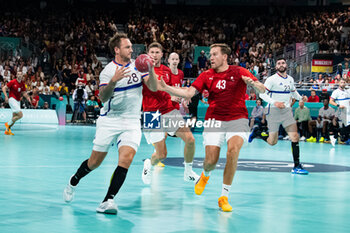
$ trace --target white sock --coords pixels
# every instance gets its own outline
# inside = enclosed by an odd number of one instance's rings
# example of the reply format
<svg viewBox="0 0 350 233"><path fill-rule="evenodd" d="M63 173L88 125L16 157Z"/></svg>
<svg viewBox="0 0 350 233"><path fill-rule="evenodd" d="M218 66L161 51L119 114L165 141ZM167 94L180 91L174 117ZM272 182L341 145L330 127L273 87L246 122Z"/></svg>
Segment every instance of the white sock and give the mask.
<svg viewBox="0 0 350 233"><path fill-rule="evenodd" d="M330 135L330 139L332 140L336 139L334 137L334 135Z"/></svg>
<svg viewBox="0 0 350 233"><path fill-rule="evenodd" d="M13 123L12 118L8 123L8 124L10 127Z"/></svg>
<svg viewBox="0 0 350 233"><path fill-rule="evenodd" d="M184 165L185 163L185 170L186 172L191 171L192 171L192 167L193 163L192 162L188 163L185 162Z"/></svg>
<svg viewBox="0 0 350 233"><path fill-rule="evenodd" d="M203 169L204 174L206 177L210 176L211 172L209 170L208 172L204 170Z"/></svg>
<svg viewBox="0 0 350 233"><path fill-rule="evenodd" d="M226 196L227 198L231 187L231 185L222 184L222 191L221 196Z"/></svg>

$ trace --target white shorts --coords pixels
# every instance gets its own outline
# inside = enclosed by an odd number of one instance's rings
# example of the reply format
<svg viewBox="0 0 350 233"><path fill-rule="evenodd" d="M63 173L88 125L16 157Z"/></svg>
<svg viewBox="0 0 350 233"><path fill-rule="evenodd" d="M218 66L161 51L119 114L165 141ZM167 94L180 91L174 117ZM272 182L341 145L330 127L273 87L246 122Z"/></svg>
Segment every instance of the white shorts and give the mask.
<svg viewBox="0 0 350 233"><path fill-rule="evenodd" d="M13 113L17 113L21 112L20 103L20 101L18 101L14 98L12 97L10 98L9 99L9 104L11 109Z"/></svg>
<svg viewBox="0 0 350 233"><path fill-rule="evenodd" d="M182 115L179 110L176 109L163 115L161 115L161 118L162 124L164 120L165 122L164 124L168 126L171 125L172 127L163 128L160 130L144 131L144 134L148 144L153 144L162 140L165 138L165 134L167 133L171 136L174 136L179 128L180 128L178 124L176 125L178 126L172 126L174 125L168 123L169 121L173 122L177 122L181 121L185 122Z"/></svg>
<svg viewBox="0 0 350 233"><path fill-rule="evenodd" d="M140 121L128 122L123 121L120 119L103 116L99 117L96 123L96 131L95 138L93 142L94 145L93 148L94 151L104 152L108 152L109 147L114 143L118 144L117 145L118 149L122 146L129 146L133 148L137 152L138 147L139 147L142 135L141 130Z"/></svg>
<svg viewBox="0 0 350 233"><path fill-rule="evenodd" d="M281 124L285 128L293 124L296 124L296 122L293 116L293 113L291 108L288 108L280 109L276 107L268 107L268 112L266 115L266 119L268 124L268 128L270 132L278 132Z"/></svg>
<svg viewBox="0 0 350 233"><path fill-rule="evenodd" d="M204 129L203 136L203 142L204 146L216 146L221 147L222 144L226 141L226 142L231 138L234 136L239 136L244 140L245 144L248 140L250 128L249 127L249 120L244 118L239 119L230 121L221 121L221 129L219 129L215 131L213 131L213 129L208 130Z"/></svg>

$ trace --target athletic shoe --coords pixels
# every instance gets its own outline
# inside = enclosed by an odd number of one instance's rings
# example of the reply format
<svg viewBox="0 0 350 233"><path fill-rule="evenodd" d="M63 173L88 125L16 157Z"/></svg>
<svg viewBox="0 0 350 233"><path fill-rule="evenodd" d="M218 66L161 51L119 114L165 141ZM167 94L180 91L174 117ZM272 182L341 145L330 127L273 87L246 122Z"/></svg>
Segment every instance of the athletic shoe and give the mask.
<svg viewBox="0 0 350 233"><path fill-rule="evenodd" d="M252 131L249 136L248 142L251 143L255 137L256 138L259 134L258 130L259 131L258 127L254 127Z"/></svg>
<svg viewBox="0 0 350 233"><path fill-rule="evenodd" d="M261 135L263 137L268 137L270 135L265 132L262 132Z"/></svg>
<svg viewBox="0 0 350 233"><path fill-rule="evenodd" d="M318 140L314 137L312 136L310 138L306 139L307 142L311 142L314 143Z"/></svg>
<svg viewBox="0 0 350 233"><path fill-rule="evenodd" d="M218 204L220 209L225 212L230 212L232 211L232 207L228 202L228 197L224 196L221 196L218 200Z"/></svg>
<svg viewBox="0 0 350 233"><path fill-rule="evenodd" d="M7 130L3 133L6 135L14 135L10 129L9 131Z"/></svg>
<svg viewBox="0 0 350 233"><path fill-rule="evenodd" d="M330 138L332 146L334 147L337 140L333 137L335 136L331 136Z"/></svg>
<svg viewBox="0 0 350 233"><path fill-rule="evenodd" d="M300 163L298 166L294 167L291 171L292 174L294 174L307 175L309 172L303 168L303 167Z"/></svg>
<svg viewBox="0 0 350 233"><path fill-rule="evenodd" d="M350 143L350 139L349 139L344 143L347 145L349 145Z"/></svg>
<svg viewBox="0 0 350 233"><path fill-rule="evenodd" d="M204 190L207 183L210 177L208 176L207 178L204 174L204 172L202 172L200 177L197 181L195 185L195 192L197 195L201 195Z"/></svg>
<svg viewBox="0 0 350 233"><path fill-rule="evenodd" d="M146 159L144 162L144 165L142 175L142 179L144 184L150 184L151 182L151 167L152 169L151 161L150 159Z"/></svg>
<svg viewBox="0 0 350 233"><path fill-rule="evenodd" d="M188 182L192 181L193 182L197 182L200 177L200 176L196 174L193 170L190 170L186 171L185 169L184 174L184 181Z"/></svg>
<svg viewBox="0 0 350 233"><path fill-rule="evenodd" d="M76 186L72 186L70 183L70 181L72 177L69 180L69 182L65 189L64 188L63 197L64 201L68 203L72 201L74 197L74 194Z"/></svg>
<svg viewBox="0 0 350 233"><path fill-rule="evenodd" d="M288 135L284 137L283 140L289 140L289 136Z"/></svg>
<svg viewBox="0 0 350 233"><path fill-rule="evenodd" d="M116 204L115 204L113 199L109 199L106 201L101 203L97 209L96 208L96 212L100 213L109 214L117 214L118 210Z"/></svg>
<svg viewBox="0 0 350 233"><path fill-rule="evenodd" d="M300 139L300 141L305 141L306 139L303 135Z"/></svg>
<svg viewBox="0 0 350 233"><path fill-rule="evenodd" d="M323 138L325 137L321 137L319 140L320 143L323 143L325 139Z"/></svg>
<svg viewBox="0 0 350 233"><path fill-rule="evenodd" d="M160 167L165 167L165 164L161 162L157 162L159 163L155 166Z"/></svg>

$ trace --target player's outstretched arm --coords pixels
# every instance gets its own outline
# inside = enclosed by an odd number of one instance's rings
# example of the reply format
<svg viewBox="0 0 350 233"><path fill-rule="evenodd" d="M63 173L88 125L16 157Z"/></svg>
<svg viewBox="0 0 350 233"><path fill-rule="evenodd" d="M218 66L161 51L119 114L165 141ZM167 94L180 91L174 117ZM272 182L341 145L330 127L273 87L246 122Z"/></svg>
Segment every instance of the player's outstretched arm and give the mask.
<svg viewBox="0 0 350 233"><path fill-rule="evenodd" d="M152 66L149 71L149 76L148 76L144 78L144 82L149 89L154 92L158 90L158 79L156 74L154 70L154 66Z"/></svg>
<svg viewBox="0 0 350 233"><path fill-rule="evenodd" d="M194 95L198 93L198 92L195 88L191 86L187 89L182 88L178 87L170 86L166 84L162 77L161 78L158 87L159 90L164 91L168 93L172 96L176 96L181 97L188 99L192 98Z"/></svg>
<svg viewBox="0 0 350 233"><path fill-rule="evenodd" d="M257 93L264 93L266 89L265 88L264 84L260 83L262 82L256 81L255 81L251 78L247 76L243 76L242 74L242 78L245 83L250 86L252 86Z"/></svg>

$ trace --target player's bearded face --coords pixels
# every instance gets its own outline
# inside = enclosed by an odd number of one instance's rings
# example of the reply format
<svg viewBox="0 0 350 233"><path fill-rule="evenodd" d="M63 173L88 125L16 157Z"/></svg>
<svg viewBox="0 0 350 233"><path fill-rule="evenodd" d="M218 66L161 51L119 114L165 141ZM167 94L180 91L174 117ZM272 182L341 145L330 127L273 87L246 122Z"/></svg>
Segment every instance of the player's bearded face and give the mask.
<svg viewBox="0 0 350 233"><path fill-rule="evenodd" d="M122 39L121 42L119 50L119 55L122 60L126 62L128 62L130 61L133 50L132 49L132 45L129 39Z"/></svg>
<svg viewBox="0 0 350 233"><path fill-rule="evenodd" d="M343 90L345 87L345 81L341 80L343 81L340 81L339 85Z"/></svg>
<svg viewBox="0 0 350 233"><path fill-rule="evenodd" d="M281 60L277 62L276 67L277 71L282 72L280 73L284 73L287 69L287 65L285 61L283 60Z"/></svg>
<svg viewBox="0 0 350 233"><path fill-rule="evenodd" d="M161 49L154 47L155 48L150 48L148 54L150 56L154 59L156 65L159 65L161 61L161 59L163 55L162 51L161 50Z"/></svg>

